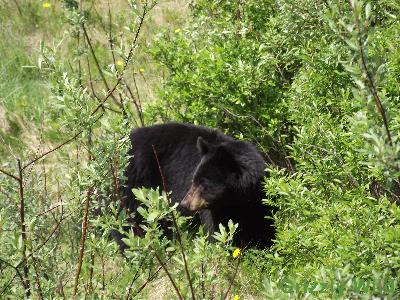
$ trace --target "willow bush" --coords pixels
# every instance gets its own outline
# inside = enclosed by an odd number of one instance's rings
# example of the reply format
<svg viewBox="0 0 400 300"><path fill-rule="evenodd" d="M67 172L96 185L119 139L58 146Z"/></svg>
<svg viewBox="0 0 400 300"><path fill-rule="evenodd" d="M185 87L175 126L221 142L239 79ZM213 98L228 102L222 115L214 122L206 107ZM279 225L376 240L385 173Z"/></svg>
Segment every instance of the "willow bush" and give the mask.
<svg viewBox="0 0 400 300"><path fill-rule="evenodd" d="M160 93L161 97L147 112L149 118L173 119L214 126L238 137L256 142L269 159L269 175L265 180L266 202L277 207L275 218L277 233L275 244L262 262L260 268L264 283L263 294L272 298L301 297L329 298L396 297L398 292L400 226L399 203L399 57L400 7L397 1L305 1L196 1L193 5L193 20L182 30L162 34L153 50L154 58L169 70L169 74ZM281 155L268 157L273 150L277 150Z"/></svg>
<svg viewBox="0 0 400 300"><path fill-rule="evenodd" d="M10 126L1 129L0 206L0 298L15 299L26 298L51 299L78 297L101 299L191 298L196 299L343 299L398 298L400 265L399 153L400 97L400 6L397 0L352 1L270 0L225 1L221 0L199 0L190 2L189 15L161 29L152 18L152 12L164 3L154 1L131 1L124 6L104 1L85 1L40 2L28 0L6 3L0 13L12 35L28 36L40 29L47 33L34 60L26 52L28 41L3 38L4 55L0 60L6 83L0 83L0 95L9 95L0 108ZM128 216L118 208L118 191L126 161L129 131L133 127L170 120L181 121L215 127L237 138L254 142L266 156L268 175L265 179L265 202L275 208L274 217L277 234L271 249L233 249L230 242L237 225L231 224L215 234L216 243L211 244L202 230L188 229L189 221L167 205L168 195L154 190L135 190L135 194L145 204L138 212L143 216L145 233L143 239L123 230ZM126 251L122 255L109 235L114 231L125 232ZM159 226L161 219L169 220L174 239L168 239ZM26 83L23 89L18 89L18 81ZM35 93L38 86L47 87Z"/></svg>

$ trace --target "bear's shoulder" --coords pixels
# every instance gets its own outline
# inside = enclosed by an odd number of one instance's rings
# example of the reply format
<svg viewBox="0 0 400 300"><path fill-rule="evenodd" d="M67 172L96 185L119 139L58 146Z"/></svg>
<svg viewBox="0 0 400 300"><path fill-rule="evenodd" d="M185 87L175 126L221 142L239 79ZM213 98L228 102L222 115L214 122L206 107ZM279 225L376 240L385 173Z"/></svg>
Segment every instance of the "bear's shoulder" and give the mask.
<svg viewBox="0 0 400 300"><path fill-rule="evenodd" d="M217 143L233 141L234 139L222 133L221 131L203 126L194 125L185 123L170 122L163 124L158 124L150 126L135 128L131 131L130 137L133 144L144 143L147 141L162 141L170 143L192 143L196 141L199 136L203 137L207 142Z"/></svg>

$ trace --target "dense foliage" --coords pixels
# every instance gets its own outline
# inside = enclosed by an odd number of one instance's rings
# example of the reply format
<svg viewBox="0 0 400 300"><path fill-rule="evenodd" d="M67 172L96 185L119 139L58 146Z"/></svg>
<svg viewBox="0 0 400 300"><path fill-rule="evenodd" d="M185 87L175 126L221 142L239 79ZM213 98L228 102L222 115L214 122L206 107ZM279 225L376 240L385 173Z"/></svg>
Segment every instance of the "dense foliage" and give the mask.
<svg viewBox="0 0 400 300"><path fill-rule="evenodd" d="M150 115L215 126L239 137L256 141L267 149L276 147L289 158L284 169L278 169L271 164L270 175L265 184L269 202L277 206L276 221L278 232L276 243L264 263L268 266L264 276L271 285L270 276L276 278L270 290L270 296L283 295L284 291L301 296L310 293L318 297L357 297L363 294L376 296L396 293L399 272L400 220L398 179L399 170L399 57L400 7L396 1L349 2L303 1L251 1L241 2L215 1L197 1L193 8L193 22L180 32L164 34L158 41L153 54L169 71L169 76L161 93L162 99L154 105Z"/></svg>
<svg viewBox="0 0 400 300"><path fill-rule="evenodd" d="M112 2L66 0L61 3L28 0L7 2L0 10L4 25L0 32L0 156L0 299L91 297L95 299L123 298L272 299L369 299L375 297L398 298L400 294L400 162L400 6L397 0L350 1L274 0L248 0L244 1L204 0L191 1L187 15L169 0L170 11L163 2L149 1ZM265 202L275 207L276 240L271 250L233 249L230 245L236 226L232 224L216 233L216 244L210 244L201 229L196 234L187 229L188 221L167 205L168 195L151 190L134 190L135 194L145 205L138 211L144 218L145 237L141 238L129 233L125 239L128 249L123 257L109 235L114 230L123 230L127 216L118 210L118 187L126 161L127 139L131 126L174 120L215 127L238 138L253 141L267 156L268 175L265 179ZM167 239L158 224L165 217L171 222L174 239ZM42 33L36 52L32 50L33 38Z"/></svg>

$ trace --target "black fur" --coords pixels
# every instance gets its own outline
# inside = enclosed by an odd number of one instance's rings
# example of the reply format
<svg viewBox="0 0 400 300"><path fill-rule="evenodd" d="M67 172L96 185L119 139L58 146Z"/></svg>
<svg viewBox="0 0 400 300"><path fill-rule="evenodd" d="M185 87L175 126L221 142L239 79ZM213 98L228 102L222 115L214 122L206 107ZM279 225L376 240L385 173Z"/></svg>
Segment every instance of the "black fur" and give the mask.
<svg viewBox="0 0 400 300"><path fill-rule="evenodd" d="M128 153L131 158L125 173L127 180L123 191L124 205L130 212L135 212L140 204L134 197L131 190L140 187L154 188L163 186L158 165L152 147L154 145L162 170L167 188L172 191L171 198L172 203L180 203L192 185L198 187L202 198L206 201L207 207L199 211L201 222L209 233L216 231L219 223L226 225L230 219L239 224L238 232L235 237L234 244L241 247L251 245L261 247L269 246L274 236L274 228L271 220L264 217L270 213L270 209L262 203L263 194L262 189L262 181L265 174L265 161L254 145L242 141L238 141L216 130L204 127L178 123L170 123L134 129L131 134L132 149ZM133 222L140 223L140 218L136 213ZM194 214L184 209L180 207L184 214Z"/></svg>

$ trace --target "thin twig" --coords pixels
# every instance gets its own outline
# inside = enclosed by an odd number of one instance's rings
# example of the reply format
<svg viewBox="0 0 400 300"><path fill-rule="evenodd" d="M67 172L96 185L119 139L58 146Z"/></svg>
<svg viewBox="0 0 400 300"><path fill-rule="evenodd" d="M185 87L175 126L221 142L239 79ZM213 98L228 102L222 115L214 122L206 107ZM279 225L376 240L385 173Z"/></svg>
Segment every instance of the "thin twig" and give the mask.
<svg viewBox="0 0 400 300"><path fill-rule="evenodd" d="M117 169L113 163L113 161L111 161L111 169L113 180L113 190L112 194L113 200L116 200L117 197L119 192L118 193L119 189L118 174L118 173Z"/></svg>
<svg viewBox="0 0 400 300"><path fill-rule="evenodd" d="M19 277L21 281L23 286L24 286L24 289L28 289L27 288L25 285L25 281L23 276L20 272L17 265L17 267L14 266L10 263L0 258L0 262L1 262L7 265L13 269L14 269L14 272L15 270L17 276ZM2 269L3 271L3 268Z"/></svg>
<svg viewBox="0 0 400 300"><path fill-rule="evenodd" d="M104 255L101 255L102 269L102 290L106 289L105 288L105 268L104 259Z"/></svg>
<svg viewBox="0 0 400 300"><path fill-rule="evenodd" d="M93 252L91 254L91 261L90 265L89 280L88 288L90 293L94 292L93 291L93 282L94 268L95 256Z"/></svg>
<svg viewBox="0 0 400 300"><path fill-rule="evenodd" d="M137 96L137 104L133 97L134 103L137 108L139 115L140 120L142 124L143 127L144 125L143 114L141 102L140 97L139 91L136 80L135 75L133 75L133 79Z"/></svg>
<svg viewBox="0 0 400 300"><path fill-rule="evenodd" d="M367 77L367 84L369 89L372 94L375 104L383 120L384 125L388 139L389 145L392 146L392 140L385 109L383 105L379 95L374 81L372 75L369 70L367 64L367 59L363 44L362 34L360 24L360 20L358 15L355 10L356 9L350 0L350 6L352 7L355 23L357 30L357 40L359 48L361 59L361 64Z"/></svg>
<svg viewBox="0 0 400 300"><path fill-rule="evenodd" d="M161 266L150 276L149 277L135 293L132 297L134 297L140 293L147 285L150 282L154 279L162 268L162 266Z"/></svg>
<svg viewBox="0 0 400 300"><path fill-rule="evenodd" d="M0 173L2 173L18 181L20 181L20 178L10 173L9 172L2 169L0 169Z"/></svg>
<svg viewBox="0 0 400 300"><path fill-rule="evenodd" d="M108 39L111 53L114 66L115 64L116 66L116 62L114 52L114 43L112 35L112 17L111 12L110 3L111 2L107 1L108 7L108 11L109 27L108 29L109 37Z"/></svg>
<svg viewBox="0 0 400 300"><path fill-rule="evenodd" d="M177 294L179 299L182 300L184 299L180 292L180 291L172 277L168 270L168 269L159 256L155 251L155 256L158 262L162 268L163 268L167 275Z"/></svg>
<svg viewBox="0 0 400 300"><path fill-rule="evenodd" d="M100 65L97 57L95 53L90 39L87 32L86 28L84 24L82 24L82 30L84 34L87 44L88 42L89 49L93 58L94 61L102 80L105 87L106 87L107 91L111 90ZM117 105L119 104L117 100L114 95L111 95L111 97Z"/></svg>
<svg viewBox="0 0 400 300"><path fill-rule="evenodd" d="M224 300L228 298L229 293L232 287L234 281L236 277L238 272L238 268L241 261L242 254L240 254L240 255L237 262L235 269L233 278L231 280L228 288L226 292L224 297L223 298Z"/></svg>
<svg viewBox="0 0 400 300"><path fill-rule="evenodd" d="M72 215L72 213L65 217L64 216L63 206L61 206L61 216L59 221L48 236L43 243L34 249L27 257L28 260L32 255L38 251L47 244L47 243L57 230L60 226L62 221L66 219L68 216ZM14 280L17 275L15 275L8 283L3 289L0 293L0 296L5 292ZM23 260L18 263L15 268L19 268L21 265L25 265L25 261Z"/></svg>
<svg viewBox="0 0 400 300"><path fill-rule="evenodd" d="M89 79L89 84L93 95L99 102L103 101L98 96L95 91L93 84L93 82L91 68L90 64L89 59L87 56L86 59L87 64Z"/></svg>
<svg viewBox="0 0 400 300"><path fill-rule="evenodd" d="M71 138L67 140L55 147L49 150L38 156L34 159L32 160L22 167L22 170L26 169L28 167L33 164L37 161L51 153L61 148L75 139L84 131L82 130L77 133Z"/></svg>
<svg viewBox="0 0 400 300"><path fill-rule="evenodd" d="M43 171L44 183L43 181L44 187L45 196L47 199L48 195L47 182L47 176L45 164L45 163L43 159L42 164Z"/></svg>
<svg viewBox="0 0 400 300"><path fill-rule="evenodd" d="M35 272L35 280L37 285L38 291L38 295L40 300L44 299L42 290L40 282L40 277L37 268L36 259L34 255L32 255L31 258L32 258L32 262L33 268Z"/></svg>
<svg viewBox="0 0 400 300"><path fill-rule="evenodd" d="M174 226L176 230L177 240L180 247L182 257L184 262L184 266L186 275L189 282L189 286L191 291L192 299L195 300L195 294L192 282L188 268L187 261L183 245L179 227L177 222L176 220L175 213L176 212L172 211L172 217ZM165 178L162 170L156 150L154 145L152 145L153 150L154 154L159 170L162 180L163 188L166 194L167 199L168 197L168 190L166 184Z"/></svg>
<svg viewBox="0 0 400 300"><path fill-rule="evenodd" d="M30 255L32 255L32 253L39 251L41 248L45 246L50 239L55 233L60 226L63 220L67 218L65 217L64 216L64 212L63 205L61 205L61 215L59 220L54 227L50 233L44 241L39 246L34 249ZM68 216L71 215L70 213Z"/></svg>
<svg viewBox="0 0 400 300"><path fill-rule="evenodd" d="M126 297L125 298L126 300L130 299L130 295L132 288L132 287L134 283L139 277L140 276L139 272L147 257L147 255L145 255L142 259L137 269L129 286L128 292Z"/></svg>
<svg viewBox="0 0 400 300"><path fill-rule="evenodd" d="M77 268L75 278L73 294L73 297L75 297L77 293L79 279L81 270L84 253L87 229L88 217L90 200L93 187L90 187L87 192L86 197L85 207L83 220L82 223L82 235L80 245L80 250L78 260Z"/></svg>
<svg viewBox="0 0 400 300"><path fill-rule="evenodd" d="M38 217L48 213L57 208L64 205L66 203L60 202L58 203L57 203L52 206L46 210L36 215L36 217Z"/></svg>
<svg viewBox="0 0 400 300"><path fill-rule="evenodd" d="M20 205L20 212L19 210L20 215L21 231L22 243L21 252L24 264L23 271L25 283L25 293L27 298L29 298L31 293L30 291L29 272L28 262L26 253L27 251L27 237L26 233L25 214L25 201L24 197L23 176L23 170L21 166L21 162L18 158L17 162L19 174L19 178L18 183L19 183Z"/></svg>
<svg viewBox="0 0 400 300"><path fill-rule="evenodd" d="M133 81L134 80L137 97L138 100L136 102L135 96L134 96L130 87L126 81L125 79L124 81L124 85L129 94L130 98L131 98L134 105L136 109L139 119L141 123L141 126L144 126L143 110L142 110L139 93L137 87L135 77L133 77Z"/></svg>
<svg viewBox="0 0 400 300"><path fill-rule="evenodd" d="M205 291L205 271L204 262L202 262L201 265L201 283L203 300L204 299L206 298Z"/></svg>

